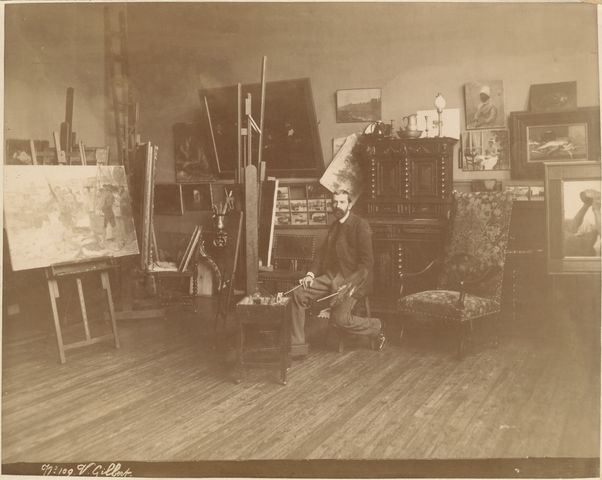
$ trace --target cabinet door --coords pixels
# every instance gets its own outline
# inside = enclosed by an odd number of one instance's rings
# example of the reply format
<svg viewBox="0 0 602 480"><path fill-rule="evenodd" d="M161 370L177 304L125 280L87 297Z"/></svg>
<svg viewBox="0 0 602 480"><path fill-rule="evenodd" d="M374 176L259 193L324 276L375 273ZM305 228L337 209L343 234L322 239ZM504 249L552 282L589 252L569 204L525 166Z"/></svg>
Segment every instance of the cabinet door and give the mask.
<svg viewBox="0 0 602 480"><path fill-rule="evenodd" d="M386 156L388 157L379 158L376 164L376 196L384 199L393 197L396 198L403 196L403 191L401 169L401 160L393 156Z"/></svg>
<svg viewBox="0 0 602 480"><path fill-rule="evenodd" d="M425 199L436 199L439 195L439 186L437 181L438 175L438 158L429 157L427 158L409 158L408 162L410 174L410 180L411 198L416 200Z"/></svg>

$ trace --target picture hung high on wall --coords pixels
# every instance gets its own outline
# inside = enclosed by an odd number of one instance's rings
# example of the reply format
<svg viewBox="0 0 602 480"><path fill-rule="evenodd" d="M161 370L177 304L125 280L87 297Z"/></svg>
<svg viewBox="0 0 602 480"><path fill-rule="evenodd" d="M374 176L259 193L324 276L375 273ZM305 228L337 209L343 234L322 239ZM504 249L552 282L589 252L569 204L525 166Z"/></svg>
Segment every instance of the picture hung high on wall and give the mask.
<svg viewBox="0 0 602 480"><path fill-rule="evenodd" d="M545 113L515 112L510 113L511 143L511 173L513 178L543 178L544 172L543 162L555 162L600 161L600 130L599 107L583 107L573 111Z"/></svg>
<svg viewBox="0 0 602 480"><path fill-rule="evenodd" d="M508 131L504 129L498 130L474 130L465 132L463 139L462 150L462 169L466 171L499 170L508 170L510 166L509 148Z"/></svg>
<svg viewBox="0 0 602 480"><path fill-rule="evenodd" d="M531 85L529 96L529 111L534 112L546 112L567 111L577 109L577 81L570 82L562 82Z"/></svg>
<svg viewBox="0 0 602 480"><path fill-rule="evenodd" d="M549 274L572 273L585 273L600 272L601 268L600 224L601 218L601 173L599 164L588 162L554 162L545 164L546 218L547 230L547 266Z"/></svg>
<svg viewBox="0 0 602 480"><path fill-rule="evenodd" d="M23 270L50 266L54 264L103 257L120 257L139 253L130 197L124 166L39 166L32 168L25 166L5 166L4 209L10 257L13 270Z"/></svg>
<svg viewBox="0 0 602 480"><path fill-rule="evenodd" d="M212 163L213 159L210 148L210 143L204 142L201 133L201 125L197 124L181 123L177 123L173 125L174 145L174 153L176 177L176 182L183 183L191 183L210 180L214 177L215 167Z"/></svg>
<svg viewBox="0 0 602 480"><path fill-rule="evenodd" d="M488 128L486 129L505 127L504 97L503 84L502 80L490 80L484 81L470 82L464 85L465 104L466 128L471 129Z"/></svg>
<svg viewBox="0 0 602 480"><path fill-rule="evenodd" d="M338 90L336 93L336 119L337 123L361 122L372 122L381 120L381 88L362 88L360 89L352 89Z"/></svg>
<svg viewBox="0 0 602 480"><path fill-rule="evenodd" d="M323 170L323 159L310 81L308 78L301 79L266 82L264 122L262 140L262 161L266 162L267 174L276 177L315 177L320 175ZM219 175L225 178L232 178L237 167L238 157L237 149L238 141L237 118L238 114L237 99L237 85L199 91L202 108L202 132L205 144L210 145L215 141ZM244 84L242 88L243 106L242 104L243 126L247 124L244 115L244 100L250 92L253 118L259 125L260 119L261 84ZM252 160L255 165L258 157L259 137L256 133L253 137ZM210 156L215 157L213 149L210 149ZM205 105L207 99L208 113Z"/></svg>

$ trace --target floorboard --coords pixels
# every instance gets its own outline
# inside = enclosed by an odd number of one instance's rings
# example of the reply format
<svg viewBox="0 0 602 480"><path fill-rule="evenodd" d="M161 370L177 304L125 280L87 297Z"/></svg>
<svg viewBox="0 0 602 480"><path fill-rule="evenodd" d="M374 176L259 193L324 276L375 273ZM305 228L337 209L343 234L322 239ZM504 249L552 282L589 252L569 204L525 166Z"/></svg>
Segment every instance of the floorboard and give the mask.
<svg viewBox="0 0 602 480"><path fill-rule="evenodd" d="M271 459L431 459L554 457L598 457L599 447L599 407L600 385L599 350L597 344L586 339L572 338L569 346L563 344L562 335L521 335L520 329L508 329L497 348L479 344L464 360L458 361L445 343L406 338L402 346L391 343L380 353L359 345L341 354L324 347L314 348L305 360L293 362L287 387L279 385L277 370L250 369L239 386L233 382L223 353L212 348L212 314L208 309L195 316L176 310L166 318L119 322L120 350L108 342L67 352L67 364L59 365L54 338L49 332L3 337L2 424L2 462L72 462L92 460L168 461Z"/></svg>

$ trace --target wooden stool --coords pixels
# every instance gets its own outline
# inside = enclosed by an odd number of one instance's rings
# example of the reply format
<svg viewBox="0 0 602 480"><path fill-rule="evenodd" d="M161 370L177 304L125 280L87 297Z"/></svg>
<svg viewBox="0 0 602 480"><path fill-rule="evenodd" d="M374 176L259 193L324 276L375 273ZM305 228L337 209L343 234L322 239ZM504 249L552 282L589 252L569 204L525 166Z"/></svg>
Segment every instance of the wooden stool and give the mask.
<svg viewBox="0 0 602 480"><path fill-rule="evenodd" d="M291 320L290 305L290 298L284 297L281 302L275 303L272 298L264 297L259 299L260 303L254 303L251 296L246 296L236 304L236 319L238 326L238 357L235 378L236 384L241 381L243 371L245 367L275 367L279 369L281 383L286 386L287 380L287 372L290 365L290 324ZM246 329L249 325L260 329L271 330L278 330L279 341L275 345L258 348L251 348L245 343ZM248 357L253 354L257 355L266 354L271 354L271 358L265 361L253 360Z"/></svg>

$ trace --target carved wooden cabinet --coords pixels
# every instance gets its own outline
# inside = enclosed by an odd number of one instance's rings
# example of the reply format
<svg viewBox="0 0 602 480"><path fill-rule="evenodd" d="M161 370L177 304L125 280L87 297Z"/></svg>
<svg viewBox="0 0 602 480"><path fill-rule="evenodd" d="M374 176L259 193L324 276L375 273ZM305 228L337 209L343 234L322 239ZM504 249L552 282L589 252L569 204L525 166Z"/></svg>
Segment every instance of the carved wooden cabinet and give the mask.
<svg viewBox="0 0 602 480"><path fill-rule="evenodd" d="M361 162L367 184L359 201L358 207L363 217L369 221L374 233L373 238L375 259L373 304L376 311L383 313L395 311L395 305L399 292L399 274L403 272L415 272L424 268L434 258L440 254L446 229L453 185L453 147L456 140L448 138L408 139L375 139L365 138L359 148Z"/></svg>

